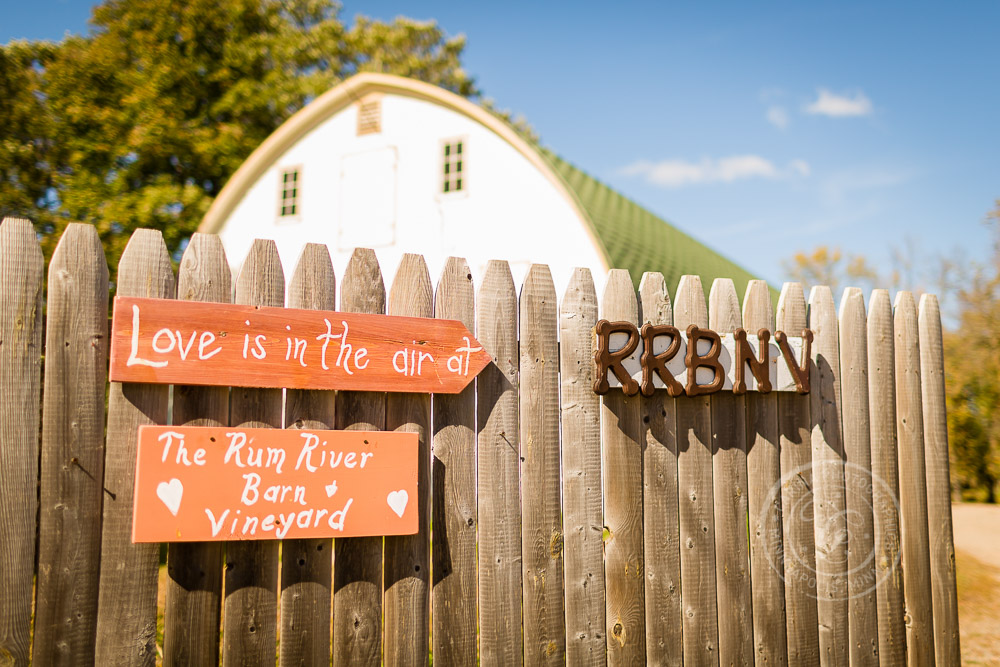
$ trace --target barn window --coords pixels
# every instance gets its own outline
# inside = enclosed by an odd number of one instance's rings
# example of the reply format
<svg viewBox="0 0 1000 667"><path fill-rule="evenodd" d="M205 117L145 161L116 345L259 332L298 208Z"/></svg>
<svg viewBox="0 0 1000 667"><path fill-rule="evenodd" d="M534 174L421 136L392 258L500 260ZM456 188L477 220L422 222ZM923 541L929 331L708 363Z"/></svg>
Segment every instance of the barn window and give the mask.
<svg viewBox="0 0 1000 667"><path fill-rule="evenodd" d="M300 201L299 197L300 187L300 172L299 168L283 170L281 178L281 199L280 204L279 217L285 218L298 215L300 211Z"/></svg>
<svg viewBox="0 0 1000 667"><path fill-rule="evenodd" d="M463 191L466 187L466 173L464 167L465 157L463 140L452 140L445 143L443 147L443 169L442 192L447 193Z"/></svg>
<svg viewBox="0 0 1000 667"><path fill-rule="evenodd" d="M357 120L357 135L360 136L368 134L377 134L381 132L381 104L379 99L375 99L360 103L358 107Z"/></svg>

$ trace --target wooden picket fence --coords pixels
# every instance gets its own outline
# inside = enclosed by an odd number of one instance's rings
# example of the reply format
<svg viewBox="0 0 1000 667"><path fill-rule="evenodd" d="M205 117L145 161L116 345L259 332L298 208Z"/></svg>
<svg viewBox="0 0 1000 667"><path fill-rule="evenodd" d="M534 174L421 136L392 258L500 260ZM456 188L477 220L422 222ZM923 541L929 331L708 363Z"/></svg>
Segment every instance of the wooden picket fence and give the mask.
<svg viewBox="0 0 1000 667"><path fill-rule="evenodd" d="M463 394L438 395L139 385L108 384L109 274L95 228L69 225L52 258L43 302L44 262L30 223L7 219L0 232L0 663L150 665L157 661L157 596L160 547L130 542L137 427L142 424L242 425L247 427L406 430L420 434L420 532L415 536L169 544L161 660L166 664L336 664L439 665L637 664L736 665L958 665L959 651L940 318L935 298L873 292L867 310L860 290L848 288L836 313L830 289L784 285L775 316L766 284L752 281L741 305L731 280L715 281L707 302L699 278L685 275L672 300L660 273L645 274L637 295L627 271L612 271L599 299L588 271L578 269L560 305L547 267L532 266L518 295L507 262L492 261L476 293L465 261L450 259L435 290L422 256L406 255L387 293L373 252L357 250L339 282L341 311L459 319L473 331L495 360ZM593 394L592 330L598 318L703 327L814 331L810 394L781 393L668 398ZM285 306L334 311L335 279L325 246L307 245L287 289L274 243L256 241L234 285L218 237L194 235L175 277L160 233L142 229L134 234L121 260L115 286L119 295Z"/></svg>

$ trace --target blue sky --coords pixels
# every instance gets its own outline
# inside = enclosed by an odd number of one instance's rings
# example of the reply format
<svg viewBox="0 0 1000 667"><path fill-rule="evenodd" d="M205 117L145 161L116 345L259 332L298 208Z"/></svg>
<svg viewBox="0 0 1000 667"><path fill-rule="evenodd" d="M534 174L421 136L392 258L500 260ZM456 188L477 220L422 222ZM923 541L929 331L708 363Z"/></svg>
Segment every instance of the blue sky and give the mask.
<svg viewBox="0 0 1000 667"><path fill-rule="evenodd" d="M1000 51L995 46L1000 4L992 2L953 4L840 2L820 6L816 3L665 3L504 3L491 10L478 3L345 2L343 17L350 21L358 13L388 19L398 15L437 20L448 33L468 36L465 64L485 93L499 105L525 117L549 148L774 284L785 278L781 260L823 244L866 255L880 268L890 268L892 247L910 244L918 261L958 250L971 260L985 260L992 238L983 220L1000 194ZM19 3L3 0L0 40L52 38L85 30L91 2L47 0Z"/></svg>

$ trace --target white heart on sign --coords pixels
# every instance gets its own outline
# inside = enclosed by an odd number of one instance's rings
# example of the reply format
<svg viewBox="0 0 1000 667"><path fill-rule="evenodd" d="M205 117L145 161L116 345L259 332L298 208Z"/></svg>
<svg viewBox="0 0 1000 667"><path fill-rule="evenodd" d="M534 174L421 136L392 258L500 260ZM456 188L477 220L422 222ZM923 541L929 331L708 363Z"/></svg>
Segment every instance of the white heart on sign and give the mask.
<svg viewBox="0 0 1000 667"><path fill-rule="evenodd" d="M179 479L174 478L167 482L161 482L157 487L157 495L166 506L173 516L177 516L183 493L183 485Z"/></svg>
<svg viewBox="0 0 1000 667"><path fill-rule="evenodd" d="M325 490L328 498L333 496L337 490L337 485L335 480L330 484L325 486Z"/></svg>
<svg viewBox="0 0 1000 667"><path fill-rule="evenodd" d="M408 492L403 488L402 490L394 491L390 492L387 497L387 502L391 509L401 518L404 512L408 502Z"/></svg>

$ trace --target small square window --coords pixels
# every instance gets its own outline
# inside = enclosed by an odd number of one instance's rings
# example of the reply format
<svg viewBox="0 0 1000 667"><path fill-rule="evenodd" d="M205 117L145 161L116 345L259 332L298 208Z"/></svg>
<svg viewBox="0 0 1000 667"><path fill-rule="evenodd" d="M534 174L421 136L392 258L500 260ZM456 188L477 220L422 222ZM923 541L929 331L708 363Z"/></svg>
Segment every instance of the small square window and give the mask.
<svg viewBox="0 0 1000 667"><path fill-rule="evenodd" d="M282 171L281 181L281 197L279 209L279 217L288 217L297 215L300 208L298 198L299 193L300 175L299 168Z"/></svg>
<svg viewBox="0 0 1000 667"><path fill-rule="evenodd" d="M442 191L445 193L458 192L464 190L463 177L463 140L452 140L444 143L443 158L443 170Z"/></svg>

